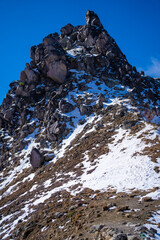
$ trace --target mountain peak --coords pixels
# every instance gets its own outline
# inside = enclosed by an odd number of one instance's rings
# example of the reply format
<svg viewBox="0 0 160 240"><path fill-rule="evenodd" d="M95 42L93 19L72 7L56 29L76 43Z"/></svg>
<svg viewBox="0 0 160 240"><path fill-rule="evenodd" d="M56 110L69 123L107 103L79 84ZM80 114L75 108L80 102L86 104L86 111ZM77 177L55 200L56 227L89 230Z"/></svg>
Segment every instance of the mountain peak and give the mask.
<svg viewBox="0 0 160 240"><path fill-rule="evenodd" d="M100 27L103 27L101 22L97 14L93 11L88 10L86 14L86 24L88 25Z"/></svg>
<svg viewBox="0 0 160 240"><path fill-rule="evenodd" d="M20 79L11 83L10 88L0 108L0 239L6 240L11 239L51 239L55 240L86 239L127 239L134 239L145 234L146 238L157 239L160 233L158 224L153 219L158 219L160 202L159 195L160 190L159 177L159 157L160 135L159 129L160 119L160 80L146 76L129 63L115 41L103 27L97 15L92 11L87 11L86 18L86 25L73 26L70 22L61 28L61 34L53 33L45 37L39 45L32 46L30 52L31 60L20 74Z"/></svg>

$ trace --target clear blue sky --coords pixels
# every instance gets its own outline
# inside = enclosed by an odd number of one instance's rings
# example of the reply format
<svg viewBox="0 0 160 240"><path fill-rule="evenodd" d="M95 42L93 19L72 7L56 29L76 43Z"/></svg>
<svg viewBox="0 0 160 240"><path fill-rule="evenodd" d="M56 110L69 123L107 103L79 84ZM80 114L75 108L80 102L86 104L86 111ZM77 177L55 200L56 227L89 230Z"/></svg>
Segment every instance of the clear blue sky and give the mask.
<svg viewBox="0 0 160 240"><path fill-rule="evenodd" d="M0 103L9 89L7 85L14 80L18 80L20 76L20 72L25 68L25 63L30 61L30 46L41 43L43 38L47 35L56 31L60 33L60 28L68 23L72 23L74 26L85 24L85 14L88 9L96 12L101 20L102 24L109 33L116 41L123 52L127 57L128 61L139 69L144 69L149 74L156 77L160 77L160 0L94 0L90 1L84 0L79 1L67 0L69 1L63 0L59 1L49 0L0 0L0 84Z"/></svg>

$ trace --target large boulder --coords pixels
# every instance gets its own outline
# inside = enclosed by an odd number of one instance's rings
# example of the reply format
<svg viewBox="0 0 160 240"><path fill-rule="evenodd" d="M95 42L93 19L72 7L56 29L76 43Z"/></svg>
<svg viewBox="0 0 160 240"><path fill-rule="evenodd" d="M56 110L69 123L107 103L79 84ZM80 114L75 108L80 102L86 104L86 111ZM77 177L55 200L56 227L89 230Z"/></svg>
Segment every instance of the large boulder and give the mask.
<svg viewBox="0 0 160 240"><path fill-rule="evenodd" d="M30 161L31 164L34 169L41 167L43 165L44 161L42 154L40 153L38 149L34 148L33 148L31 152Z"/></svg>
<svg viewBox="0 0 160 240"><path fill-rule="evenodd" d="M28 82L29 84L33 82L36 82L38 80L38 76L33 70L28 67L26 67L24 71L26 75L27 84Z"/></svg>
<svg viewBox="0 0 160 240"><path fill-rule="evenodd" d="M32 58L35 62L37 65L37 69L47 77L48 77L56 82L60 84L64 82L66 78L67 72L66 59L65 52L61 46L58 42L58 38L56 34L52 34L43 39L43 44L38 45L35 50L35 54L33 49L35 48L31 49ZM34 71L30 69L26 69L25 72L26 74L28 79L30 79L34 80L37 75Z"/></svg>
<svg viewBox="0 0 160 240"><path fill-rule="evenodd" d="M65 25L67 26L62 27L60 31L61 31L61 35L63 38L66 34L67 36L70 35L72 33L73 29L74 28L72 24L68 23L70 24Z"/></svg>
<svg viewBox="0 0 160 240"><path fill-rule="evenodd" d="M62 83L64 82L67 74L67 69L66 65L63 61L59 60L61 61L55 61L48 63L48 67L47 76L48 77L57 82L61 84Z"/></svg>

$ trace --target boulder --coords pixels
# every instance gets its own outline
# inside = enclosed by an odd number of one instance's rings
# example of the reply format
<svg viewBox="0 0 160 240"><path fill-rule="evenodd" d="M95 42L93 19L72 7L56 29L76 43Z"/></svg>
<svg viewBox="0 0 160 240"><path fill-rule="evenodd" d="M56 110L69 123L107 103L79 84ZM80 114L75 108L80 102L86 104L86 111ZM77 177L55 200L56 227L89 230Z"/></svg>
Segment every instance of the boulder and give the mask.
<svg viewBox="0 0 160 240"><path fill-rule="evenodd" d="M59 40L59 36L57 32L50 34L43 39L43 43L45 47L48 45L54 45L54 43L55 43Z"/></svg>
<svg viewBox="0 0 160 240"><path fill-rule="evenodd" d="M62 99L63 100L60 100L59 104L59 108L62 113L68 113L74 110L74 106L70 103Z"/></svg>
<svg viewBox="0 0 160 240"><path fill-rule="evenodd" d="M59 60L61 61L50 62L48 65L48 69L47 76L48 77L60 84L64 82L66 78L67 73L67 69L66 65L63 61Z"/></svg>
<svg viewBox="0 0 160 240"><path fill-rule="evenodd" d="M26 67L24 71L27 77L27 81L28 83L35 82L38 80L38 77L36 73L32 70L27 67Z"/></svg>
<svg viewBox="0 0 160 240"><path fill-rule="evenodd" d="M31 164L34 169L38 168L42 166L44 162L43 156L41 154L38 149L34 148L33 148L31 152L30 161Z"/></svg>
<svg viewBox="0 0 160 240"><path fill-rule="evenodd" d="M15 96L16 95L18 97L22 96L23 97L29 97L30 96L30 92L25 90L24 90L22 86L19 86L16 90Z"/></svg>
<svg viewBox="0 0 160 240"><path fill-rule="evenodd" d="M54 44L55 40L50 36L48 36L44 38L43 41L44 46L46 47L46 46Z"/></svg>
<svg viewBox="0 0 160 240"><path fill-rule="evenodd" d="M43 40L45 44L41 45L43 44L38 45L35 51L35 63L37 64L37 68L40 73L43 73L45 77L48 77L53 80L59 83L63 83L65 80L67 74L66 59L65 53L63 49L59 43L55 41L53 37L49 36ZM30 81L36 80L36 77L38 77L37 73L36 73L31 69L27 68L25 71L28 79L32 79Z"/></svg>
<svg viewBox="0 0 160 240"><path fill-rule="evenodd" d="M79 110L81 115L90 115L92 112L92 107L91 106L87 106L83 104L81 104Z"/></svg>
<svg viewBox="0 0 160 240"><path fill-rule="evenodd" d="M58 140L59 137L60 139L65 130L66 126L65 122L61 123L59 119L59 116L56 116L56 112L53 116L53 117L49 122L47 126L47 137L50 141L54 141L54 142Z"/></svg>
<svg viewBox="0 0 160 240"><path fill-rule="evenodd" d="M13 108L9 109L4 112L4 119L9 122L11 122L13 120L14 116L15 109Z"/></svg>
<svg viewBox="0 0 160 240"><path fill-rule="evenodd" d="M61 31L61 35L63 38L66 34L67 36L70 35L72 33L73 29L74 28L72 24L68 23L70 24L68 24L63 27L62 27L60 31Z"/></svg>
<svg viewBox="0 0 160 240"><path fill-rule="evenodd" d="M48 161L54 160L52 159L56 156L55 155L54 153L49 153L44 156L45 162L50 162Z"/></svg>
<svg viewBox="0 0 160 240"><path fill-rule="evenodd" d="M57 121L51 125L49 129L51 131L49 132L56 135L60 134L60 129L59 122Z"/></svg>

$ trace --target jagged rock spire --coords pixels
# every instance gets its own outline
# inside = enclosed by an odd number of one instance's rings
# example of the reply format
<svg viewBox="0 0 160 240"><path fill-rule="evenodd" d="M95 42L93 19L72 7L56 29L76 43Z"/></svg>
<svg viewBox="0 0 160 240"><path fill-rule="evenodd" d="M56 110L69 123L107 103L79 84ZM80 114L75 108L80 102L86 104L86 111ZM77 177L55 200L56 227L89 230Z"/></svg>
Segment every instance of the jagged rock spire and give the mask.
<svg viewBox="0 0 160 240"><path fill-rule="evenodd" d="M93 11L88 10L86 14L86 21L87 25L95 26L102 27L103 27L103 26L97 14Z"/></svg>

